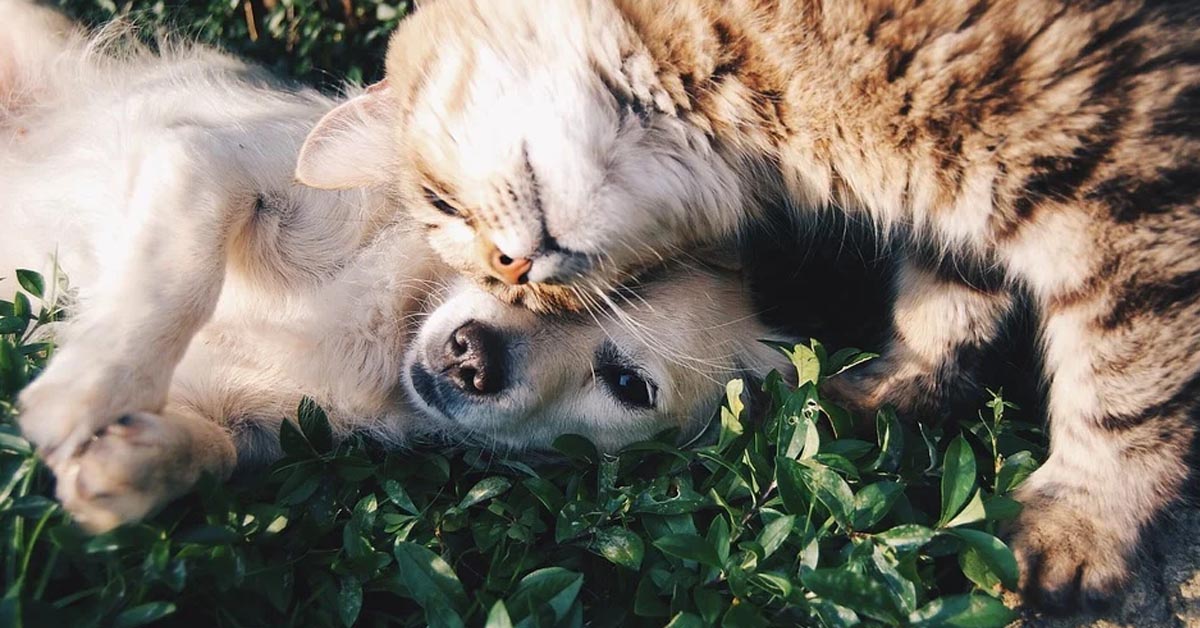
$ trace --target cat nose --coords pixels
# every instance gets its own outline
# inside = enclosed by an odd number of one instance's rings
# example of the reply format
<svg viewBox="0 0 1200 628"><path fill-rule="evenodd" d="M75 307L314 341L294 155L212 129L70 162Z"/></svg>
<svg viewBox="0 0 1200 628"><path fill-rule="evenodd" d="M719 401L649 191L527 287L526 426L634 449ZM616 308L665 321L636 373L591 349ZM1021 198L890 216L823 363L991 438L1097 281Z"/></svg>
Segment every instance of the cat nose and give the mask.
<svg viewBox="0 0 1200 628"><path fill-rule="evenodd" d="M521 257L513 258L507 255L494 245L488 245L483 252L485 259L484 261L492 276L509 285L526 284L529 280L529 272L533 264L530 259Z"/></svg>
<svg viewBox="0 0 1200 628"><path fill-rule="evenodd" d="M458 390L471 395L493 395L503 390L505 384L504 359L504 342L500 331L472 319L453 330L444 346L440 371Z"/></svg>

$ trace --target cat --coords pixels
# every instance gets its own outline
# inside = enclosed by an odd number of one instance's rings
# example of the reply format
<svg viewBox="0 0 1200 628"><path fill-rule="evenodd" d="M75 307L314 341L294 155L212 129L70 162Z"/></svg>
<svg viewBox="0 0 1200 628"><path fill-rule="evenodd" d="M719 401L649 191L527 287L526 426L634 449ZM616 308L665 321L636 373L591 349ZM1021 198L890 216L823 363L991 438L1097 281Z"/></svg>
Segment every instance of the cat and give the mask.
<svg viewBox="0 0 1200 628"><path fill-rule="evenodd" d="M1017 289L1028 292L1041 320L1053 453L1018 492L1024 509L1008 538L1020 564L1024 599L1054 610L1104 602L1122 587L1144 531L1178 498L1188 476L1200 388L1200 171L1200 5L1188 1L923 0L682 0L666 4L649 0L439 0L419 8L393 35L383 83L327 115L303 147L296 176L316 188L387 185L427 229L430 244L449 264L509 300L540 310L566 309L660 261L733 236L783 202L796 216L827 206L872 220L881 235L919 250L898 272L893 335L882 361L831 386L831 391L868 411L888 401L907 411L928 406L960 376L959 362L994 337Z"/></svg>
<svg viewBox="0 0 1200 628"><path fill-rule="evenodd" d="M474 442L500 450L546 449L562 433L582 434L607 451L673 428L689 439L713 416L717 396L731 377L757 378L788 365L785 357L757 340L778 336L757 320L741 272L733 265L676 264L581 314L547 317L502 302L473 284L455 279L424 243L423 233L378 190L322 193L293 184L292 172L305 133L336 101L309 90L283 86L261 70L205 47L164 41L159 54L146 51L119 25L91 36L25 2L0 0L0 40L19 44L0 49L0 66L11 69L1 86L0 203L0 298L13 298L16 267L39 269L49 278L46 291L64 297L69 318L52 329L57 346L45 370L19 395L19 425L57 476L57 496L82 527L95 533L144 517L191 487L203 473L227 477L236 465L257 464L281 455L276 435L306 394L327 410L336 437L359 432L396 448L422 437ZM72 287L65 296L56 278L60 268Z"/></svg>

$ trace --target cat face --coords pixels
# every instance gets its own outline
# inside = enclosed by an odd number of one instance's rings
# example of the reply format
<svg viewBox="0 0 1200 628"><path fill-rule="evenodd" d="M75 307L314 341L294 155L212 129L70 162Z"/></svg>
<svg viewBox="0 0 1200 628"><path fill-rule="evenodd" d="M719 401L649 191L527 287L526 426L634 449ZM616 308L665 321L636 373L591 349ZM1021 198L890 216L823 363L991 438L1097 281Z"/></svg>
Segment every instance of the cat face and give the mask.
<svg viewBox="0 0 1200 628"><path fill-rule="evenodd" d="M737 275L728 272L680 269L661 273L617 299L619 303L587 313L544 316L504 303L468 282L461 282L424 322L404 361L403 381L410 400L442 427L491 446L546 448L562 433L582 434L607 451L674 427L682 429L685 436L697 432L714 413L715 399L730 378L763 376L773 368L788 372L783 355L757 341L773 334L756 321Z"/></svg>
<svg viewBox="0 0 1200 628"><path fill-rule="evenodd" d="M320 188L383 184L396 193L426 230L432 247L452 266L509 301L540 310L579 309L582 302L667 257L698 252L684 247L732 234L745 204L734 169L716 154L705 131L681 119L676 102L655 76L648 52L627 31L629 27L611 3L576 0L515 3L460 1L433 2L405 22L394 37L386 82L330 114L312 134L299 161L298 179Z"/></svg>

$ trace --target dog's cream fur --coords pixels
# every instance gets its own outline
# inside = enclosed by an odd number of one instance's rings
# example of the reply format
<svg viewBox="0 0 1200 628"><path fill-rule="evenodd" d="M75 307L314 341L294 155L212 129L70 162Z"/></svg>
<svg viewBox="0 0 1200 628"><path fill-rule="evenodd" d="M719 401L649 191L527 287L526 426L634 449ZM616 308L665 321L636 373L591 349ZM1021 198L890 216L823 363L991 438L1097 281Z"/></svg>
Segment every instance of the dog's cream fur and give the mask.
<svg viewBox="0 0 1200 628"><path fill-rule="evenodd" d="M276 455L274 435L306 393L328 410L338 436L359 430L396 445L430 432L504 448L545 447L560 433L582 433L609 450L673 426L692 434L710 414L719 386L730 377L763 374L783 359L755 340L771 334L755 320L737 272L676 266L611 298L614 303L586 314L544 318L502 302L466 281L453 282L408 220L381 191L322 192L292 184L293 166L307 130L336 103L314 92L284 88L258 70L210 49L164 43L165 53L150 55L117 30L88 37L26 3L0 0L0 104L0 226L0 269L35 268L52 277L56 261L70 280L67 322L54 331L60 346L46 369L21 395L20 426L58 476L58 495L88 529L101 530L145 515L190 487L203 472L226 476L239 461ZM445 379L437 360L456 330L471 319L504 335L504 390L484 397L458 396L444 404L428 404L412 383L415 370ZM621 403L603 373L619 355L621 367L656 386L653 408ZM7 274L0 286L10 297L16 284Z"/></svg>

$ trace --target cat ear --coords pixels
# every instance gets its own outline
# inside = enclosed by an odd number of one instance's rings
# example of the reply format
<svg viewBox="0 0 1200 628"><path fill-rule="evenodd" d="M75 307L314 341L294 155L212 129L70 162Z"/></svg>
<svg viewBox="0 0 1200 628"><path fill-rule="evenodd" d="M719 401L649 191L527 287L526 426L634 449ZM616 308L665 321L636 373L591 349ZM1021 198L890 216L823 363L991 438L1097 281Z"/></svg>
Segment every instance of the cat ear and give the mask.
<svg viewBox="0 0 1200 628"><path fill-rule="evenodd" d="M342 189L377 185L387 182L394 128L393 122L395 114L390 89L385 80L368 87L365 92L340 105L325 115L308 135L300 152L295 173L296 181L304 185L321 189Z"/></svg>

